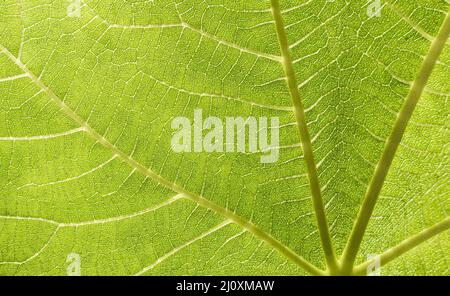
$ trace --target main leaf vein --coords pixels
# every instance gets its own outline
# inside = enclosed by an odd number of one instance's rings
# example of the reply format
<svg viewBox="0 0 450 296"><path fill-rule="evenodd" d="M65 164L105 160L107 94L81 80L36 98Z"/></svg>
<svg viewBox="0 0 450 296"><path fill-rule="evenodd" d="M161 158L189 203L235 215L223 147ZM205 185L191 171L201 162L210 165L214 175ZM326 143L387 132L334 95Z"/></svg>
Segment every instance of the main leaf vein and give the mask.
<svg viewBox="0 0 450 296"><path fill-rule="evenodd" d="M0 44L0 51L6 54L11 61L12 61L27 74L34 83L43 90L64 113L86 131L86 133L102 145L120 158L131 167L165 187L179 194L181 194L186 198L197 203L201 206L207 208L232 221L265 242L278 251L283 255L308 272L315 275L324 275L323 271L318 268L296 253L264 231L252 223L246 220L233 212L214 203L194 193L188 191L176 184L164 178L138 162L118 148L97 132L85 121L68 106L47 86L32 72L6 48Z"/></svg>

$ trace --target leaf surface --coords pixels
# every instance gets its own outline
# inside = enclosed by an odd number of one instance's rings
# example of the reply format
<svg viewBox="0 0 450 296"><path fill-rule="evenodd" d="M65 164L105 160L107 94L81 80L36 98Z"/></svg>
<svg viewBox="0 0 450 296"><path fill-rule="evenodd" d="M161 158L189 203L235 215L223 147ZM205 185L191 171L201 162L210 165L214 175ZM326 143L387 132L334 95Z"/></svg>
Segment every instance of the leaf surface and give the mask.
<svg viewBox="0 0 450 296"><path fill-rule="evenodd" d="M367 191L404 104L424 70L423 64L434 47L441 53L432 61L433 70L407 124L366 230L354 265L363 264L370 254L380 254L406 241L409 251L396 255L382 270L382 274L449 274L449 145L450 43L446 34L449 5L447 1L383 1L380 18L367 16L367 1L333 1L249 0L235 1L157 0L153 1L81 0L80 17L68 17L66 1L4 0L0 5L0 274L66 274L68 254L80 254L82 275L114 274L137 275L279 275L324 274L334 259L323 255L328 246L338 261L346 246ZM195 109L203 109L203 117L280 117L280 159L274 164L260 164L260 154L218 153L176 153L171 150L172 119L181 115L193 119ZM407 240L440 222L440 230L414 245Z"/></svg>

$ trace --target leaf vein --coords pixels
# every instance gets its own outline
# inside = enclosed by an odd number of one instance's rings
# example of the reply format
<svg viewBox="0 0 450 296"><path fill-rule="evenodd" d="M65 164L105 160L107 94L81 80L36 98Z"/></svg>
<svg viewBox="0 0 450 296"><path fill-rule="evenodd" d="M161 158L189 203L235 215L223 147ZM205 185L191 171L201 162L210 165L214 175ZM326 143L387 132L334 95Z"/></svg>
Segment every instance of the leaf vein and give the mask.
<svg viewBox="0 0 450 296"><path fill-rule="evenodd" d="M45 91L55 104L69 117L83 128L85 129L87 133L99 143L108 149L114 154L118 155L122 160L145 176L150 178L163 186L173 191L183 195L187 198L197 203L201 206L212 210L223 216L244 228L255 235L308 272L317 275L323 275L322 271L299 255L294 252L264 231L257 227L257 226L225 208L219 206L203 197L190 192L176 184L166 179L147 168L119 149L97 132L68 106L48 87L37 77L19 60L0 43L0 51L3 52L30 77L35 84Z"/></svg>

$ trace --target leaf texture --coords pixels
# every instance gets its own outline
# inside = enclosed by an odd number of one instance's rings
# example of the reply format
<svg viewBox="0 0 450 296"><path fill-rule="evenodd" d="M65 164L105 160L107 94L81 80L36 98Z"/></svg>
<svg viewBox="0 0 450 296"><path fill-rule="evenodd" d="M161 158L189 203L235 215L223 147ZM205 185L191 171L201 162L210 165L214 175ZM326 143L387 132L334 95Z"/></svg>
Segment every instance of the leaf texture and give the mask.
<svg viewBox="0 0 450 296"><path fill-rule="evenodd" d="M395 249L382 269L382 275L449 275L450 236L448 179L450 170L449 151L450 40L449 2L443 1L382 1L380 17L368 17L368 1L286 0L156 0L152 1L82 0L78 17L69 16L67 1L4 0L0 2L0 263L0 275L66 275L68 253L80 254L82 275L274 275L339 274L346 262L345 252L367 192L403 109L425 69L424 61L432 61L432 73L423 81L423 90L417 93L418 103L406 125L391 165L386 168L386 176L358 248L350 272L364 272L369 254L383 254L399 245L407 248ZM174 153L171 148L171 119L181 115L192 119L195 109L203 109L203 117L278 117L280 121L280 159L274 164L259 163L260 154L218 153ZM429 56L433 49L440 53L434 58Z"/></svg>

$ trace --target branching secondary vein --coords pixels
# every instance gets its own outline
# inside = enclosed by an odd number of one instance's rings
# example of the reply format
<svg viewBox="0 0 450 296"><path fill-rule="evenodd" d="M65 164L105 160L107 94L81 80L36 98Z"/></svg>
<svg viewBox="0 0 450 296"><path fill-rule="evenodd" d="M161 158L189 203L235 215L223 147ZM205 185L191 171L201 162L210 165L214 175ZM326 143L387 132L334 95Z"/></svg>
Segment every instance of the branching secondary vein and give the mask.
<svg viewBox="0 0 450 296"><path fill-rule="evenodd" d="M379 195L397 150L413 112L424 90L435 65L445 45L450 34L450 12L449 10L442 25L437 37L435 38L418 74L402 107L399 113L391 134L388 139L385 145L384 151L367 190L364 200L342 257L343 273L351 273L355 259L357 254L365 232Z"/></svg>
<svg viewBox="0 0 450 296"><path fill-rule="evenodd" d="M380 256L380 266L383 266L414 248L425 242L431 238L449 229L450 229L450 217L447 218L429 228L424 230L417 234L405 240L396 246L391 248L382 254ZM361 275L365 273L367 268L371 262L369 261L357 266L354 270L354 274Z"/></svg>

